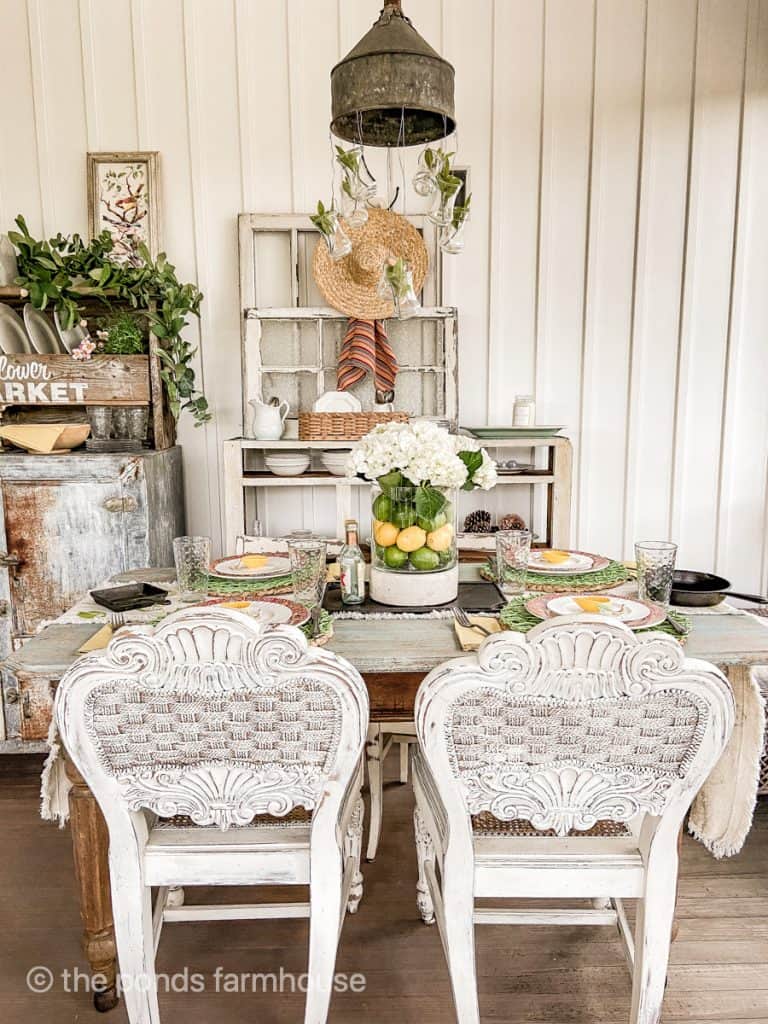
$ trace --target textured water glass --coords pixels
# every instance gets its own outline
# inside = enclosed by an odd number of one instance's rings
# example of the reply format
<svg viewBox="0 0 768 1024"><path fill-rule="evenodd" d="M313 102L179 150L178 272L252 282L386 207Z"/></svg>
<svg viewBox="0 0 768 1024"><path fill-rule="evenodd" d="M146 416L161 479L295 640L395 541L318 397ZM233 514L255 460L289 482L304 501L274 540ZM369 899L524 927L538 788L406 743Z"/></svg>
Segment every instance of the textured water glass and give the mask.
<svg viewBox="0 0 768 1024"><path fill-rule="evenodd" d="M532 535L529 530L511 530L496 532L497 577L499 586L506 597L518 596L525 593Z"/></svg>
<svg viewBox="0 0 768 1024"><path fill-rule="evenodd" d="M322 602L327 580L326 559L326 542L317 538L305 539L290 538L288 544L293 582L294 600L307 606L312 607Z"/></svg>
<svg viewBox="0 0 768 1024"><path fill-rule="evenodd" d="M675 543L663 541L649 541L635 543L638 584L638 594L641 600L646 600L659 604L668 609L670 603L677 548Z"/></svg>
<svg viewBox="0 0 768 1024"><path fill-rule="evenodd" d="M180 599L186 602L198 601L207 593L211 552L211 541L209 537L195 536L185 536L174 539L173 544L174 555Z"/></svg>

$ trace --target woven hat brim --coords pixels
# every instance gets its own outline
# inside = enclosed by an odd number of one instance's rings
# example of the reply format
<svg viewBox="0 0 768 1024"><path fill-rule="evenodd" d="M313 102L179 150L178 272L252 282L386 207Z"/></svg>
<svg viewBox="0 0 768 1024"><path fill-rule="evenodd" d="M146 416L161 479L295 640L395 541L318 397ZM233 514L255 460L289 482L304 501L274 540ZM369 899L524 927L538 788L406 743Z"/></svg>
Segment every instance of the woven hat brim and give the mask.
<svg viewBox="0 0 768 1024"><path fill-rule="evenodd" d="M373 320L391 318L395 313L393 301L380 298L374 285L357 283L352 276L348 256L339 261L332 261L325 241L320 237L314 253L313 270L316 283L327 304L350 317ZM396 258L404 258L411 267L414 289L417 294L421 291L429 268L428 250L420 233L404 216L387 210L369 209L367 222L358 228L351 229L344 225L353 247L364 242L379 245Z"/></svg>

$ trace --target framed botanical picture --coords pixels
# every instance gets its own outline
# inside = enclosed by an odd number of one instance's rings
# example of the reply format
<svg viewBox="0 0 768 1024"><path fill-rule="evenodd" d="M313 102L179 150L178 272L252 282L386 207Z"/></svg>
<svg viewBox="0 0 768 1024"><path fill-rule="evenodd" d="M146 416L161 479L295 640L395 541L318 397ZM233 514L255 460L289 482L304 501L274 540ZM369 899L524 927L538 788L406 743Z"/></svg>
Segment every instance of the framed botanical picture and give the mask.
<svg viewBox="0 0 768 1024"><path fill-rule="evenodd" d="M121 262L137 262L136 248L144 242L154 258L160 249L158 152L111 152L106 153L89 153L87 157L88 197L88 225L91 238L107 229L114 241L113 258Z"/></svg>

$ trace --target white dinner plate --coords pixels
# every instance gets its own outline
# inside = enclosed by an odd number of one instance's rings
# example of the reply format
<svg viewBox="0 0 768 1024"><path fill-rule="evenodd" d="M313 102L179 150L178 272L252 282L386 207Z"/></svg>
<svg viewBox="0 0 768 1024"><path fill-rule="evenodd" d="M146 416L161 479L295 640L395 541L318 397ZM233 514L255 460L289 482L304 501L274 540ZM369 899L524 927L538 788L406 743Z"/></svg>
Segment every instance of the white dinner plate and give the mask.
<svg viewBox="0 0 768 1024"><path fill-rule="evenodd" d="M267 579L278 576L290 574L290 558L281 556L267 556L267 562L259 568L251 568L243 564L241 556L234 556L221 559L215 563L213 570L214 575L225 578L234 579Z"/></svg>
<svg viewBox="0 0 768 1024"><path fill-rule="evenodd" d="M26 329L35 351L40 355L57 354L62 354L64 350L53 326L46 316L29 303L24 306L23 312Z"/></svg>
<svg viewBox="0 0 768 1024"><path fill-rule="evenodd" d="M528 564L529 570L536 572L544 572L548 574L567 573L580 573L589 571L594 567L595 559L589 555L576 552L568 552L568 559L561 562L555 563L547 562L542 556L542 552L533 550L531 553Z"/></svg>
<svg viewBox="0 0 768 1024"><path fill-rule="evenodd" d="M22 320L12 308L6 304L0 302L0 348L4 354L31 354L33 350L31 341Z"/></svg>
<svg viewBox="0 0 768 1024"><path fill-rule="evenodd" d="M88 337L88 331L77 322L71 328L66 329L62 326L58 311L54 311L54 320L55 324L63 350L70 353L81 344L84 339Z"/></svg>
<svg viewBox="0 0 768 1024"><path fill-rule="evenodd" d="M315 403L313 408L315 412L360 412L362 409L362 405L359 399L354 395L346 391L328 391L319 396Z"/></svg>
<svg viewBox="0 0 768 1024"><path fill-rule="evenodd" d="M619 597L611 597L608 601L601 604L598 614L618 619L628 625L647 618L649 614L649 608L645 604ZM584 610L576 602L573 596L569 595L553 598L546 603L547 609L557 615L569 615L584 614ZM581 595L586 598L591 595Z"/></svg>

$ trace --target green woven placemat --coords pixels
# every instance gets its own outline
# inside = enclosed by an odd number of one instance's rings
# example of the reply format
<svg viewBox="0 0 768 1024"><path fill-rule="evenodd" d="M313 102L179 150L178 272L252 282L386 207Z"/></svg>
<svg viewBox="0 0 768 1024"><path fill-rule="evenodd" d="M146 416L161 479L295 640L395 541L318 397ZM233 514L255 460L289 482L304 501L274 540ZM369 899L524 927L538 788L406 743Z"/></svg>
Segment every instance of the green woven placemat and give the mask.
<svg viewBox="0 0 768 1024"><path fill-rule="evenodd" d="M322 608L319 619L319 636L315 638L315 642L327 636L331 633L333 628L331 615L324 609ZM308 639L311 639L312 626L312 622L310 621L300 627L302 631Z"/></svg>
<svg viewBox="0 0 768 1024"><path fill-rule="evenodd" d="M499 620L504 629L522 633L526 633L535 626L540 624L542 620L531 614L525 607L526 597L517 597L511 599L509 603L502 609L499 615ZM653 627L637 630L638 633L659 632L664 632L682 641L686 638L690 631L691 625L691 618L681 613L672 610L669 615L686 630L685 637L676 633L672 626L665 622Z"/></svg>
<svg viewBox="0 0 768 1024"><path fill-rule="evenodd" d="M570 575L566 577L561 574L532 573L528 574L528 585L532 591L545 592L573 591L592 592L613 588L626 582L632 577L629 571L621 562L613 561L604 568L595 572ZM496 582L496 571L489 563L481 568L480 573L486 579Z"/></svg>
<svg viewBox="0 0 768 1024"><path fill-rule="evenodd" d="M219 577L209 576L208 591L209 596L225 596L247 594L258 594L265 595L286 593L292 589L292 578L289 574L263 581L253 580L244 580L226 579Z"/></svg>

